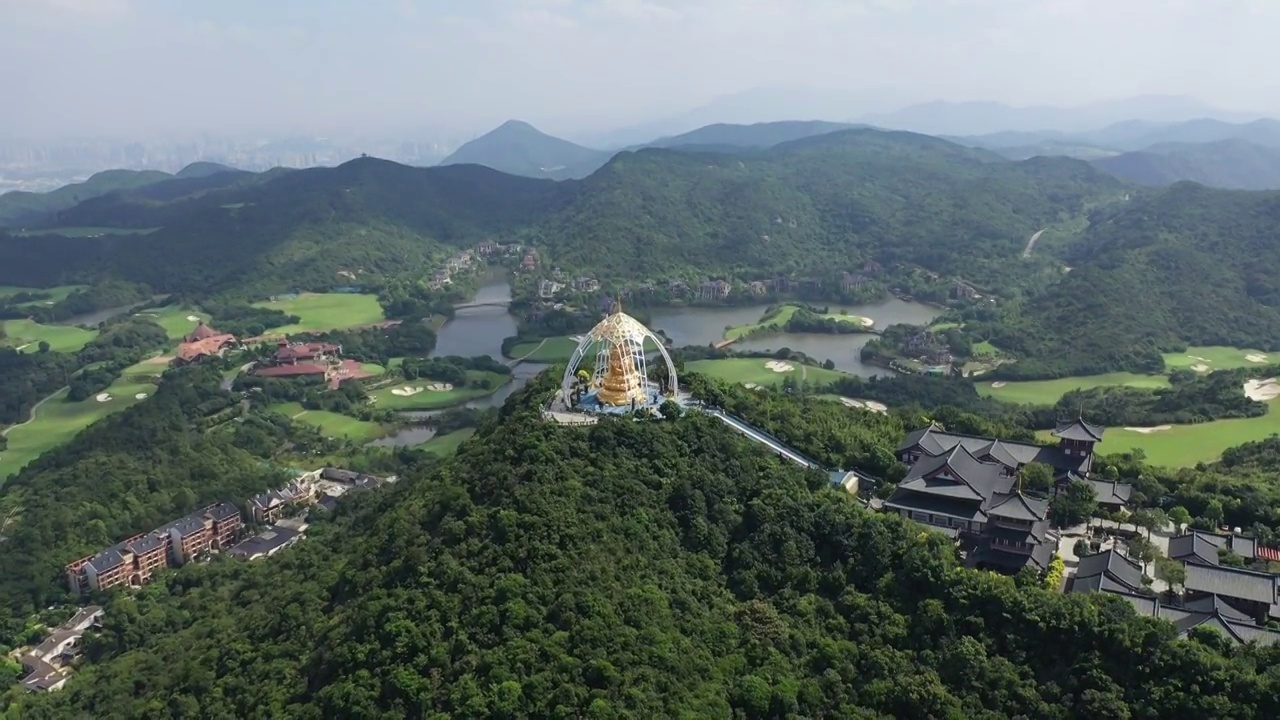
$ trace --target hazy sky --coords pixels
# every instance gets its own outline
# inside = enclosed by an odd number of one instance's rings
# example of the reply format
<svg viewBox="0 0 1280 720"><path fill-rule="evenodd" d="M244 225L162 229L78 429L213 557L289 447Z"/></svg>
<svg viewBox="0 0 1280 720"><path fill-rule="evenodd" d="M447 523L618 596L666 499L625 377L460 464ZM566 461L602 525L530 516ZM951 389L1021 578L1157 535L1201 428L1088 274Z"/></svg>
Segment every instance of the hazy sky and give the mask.
<svg viewBox="0 0 1280 720"><path fill-rule="evenodd" d="M902 102L941 99L1065 105L1147 93L1187 94L1230 110L1280 111L1280 0L343 0L0 0L0 135L111 134L138 138L157 132L315 131L371 130L444 126L472 132L514 116L559 132L631 124L685 111L718 96L760 86L806 85L849 91L850 114L884 109L886 87Z"/></svg>

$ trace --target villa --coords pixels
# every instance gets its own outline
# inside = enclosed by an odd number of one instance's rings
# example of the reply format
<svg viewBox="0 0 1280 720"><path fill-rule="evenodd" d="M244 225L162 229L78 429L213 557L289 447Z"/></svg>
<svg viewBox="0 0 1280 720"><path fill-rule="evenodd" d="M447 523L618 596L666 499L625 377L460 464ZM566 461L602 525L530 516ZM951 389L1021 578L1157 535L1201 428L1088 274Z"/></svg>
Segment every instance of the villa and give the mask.
<svg viewBox="0 0 1280 720"><path fill-rule="evenodd" d="M186 364L196 362L206 357L220 356L227 350L237 345L237 340L234 335L217 331L200 321L194 331L185 336L179 346L172 364Z"/></svg>

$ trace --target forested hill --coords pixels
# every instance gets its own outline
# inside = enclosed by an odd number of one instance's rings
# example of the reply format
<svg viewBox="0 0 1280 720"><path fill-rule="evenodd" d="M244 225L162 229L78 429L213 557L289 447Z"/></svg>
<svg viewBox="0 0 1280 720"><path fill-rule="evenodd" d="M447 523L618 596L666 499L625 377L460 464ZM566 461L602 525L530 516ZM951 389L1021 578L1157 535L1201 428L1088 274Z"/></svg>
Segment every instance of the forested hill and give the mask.
<svg viewBox="0 0 1280 720"><path fill-rule="evenodd" d="M1280 148L1263 146L1240 140L1232 139L1211 143L1171 143L1153 146L1141 151L1126 153L1092 161L1096 166L1121 178L1146 185L1166 185L1181 181L1193 181L1207 186L1231 189L1263 190L1280 188Z"/></svg>
<svg viewBox="0 0 1280 720"><path fill-rule="evenodd" d="M89 716L319 718L423 717L586 718L738 717L923 718L1269 718L1280 685L1280 655L1247 647L1226 658L1210 640L1175 640L1173 625L1141 617L1120 599L1016 588L1012 579L962 568L948 539L896 518L867 512L819 473L805 474L758 449L709 416L654 422L609 421L588 429L539 423L536 402L555 382L548 376L517 397L443 469L411 471L393 488L344 500L334 521L317 520L303 543L262 563L215 562L189 567L132 597L114 597L86 662L59 693L11 697L11 713L33 720ZM887 443L892 421L867 415L867 440Z"/></svg>
<svg viewBox="0 0 1280 720"><path fill-rule="evenodd" d="M662 278L695 268L710 274L763 277L775 272L816 273L835 267L854 270L870 259L884 264L903 263L985 284L1004 285L1025 266L1009 262L1018 258L1031 233L1063 217L1082 214L1086 203L1116 199L1124 193L1122 184L1083 162L1062 157L1010 163L987 151L970 149L923 135L857 129L791 141L764 151L704 154L649 149L619 155L583 182L566 210L541 225L541 242L561 267L593 267L608 275Z"/></svg>
<svg viewBox="0 0 1280 720"><path fill-rule="evenodd" d="M1211 189L1182 182L1162 191L1136 195L1132 201L1095 215L1087 233L1066 261L1075 269L1026 306L1025 312L1001 316L989 329L1000 346L1043 361L1020 362L1014 370L1032 375L1069 368L1073 375L1124 369L1162 370L1159 353L1193 345L1221 345L1268 350L1280 350L1280 192L1246 193Z"/></svg>

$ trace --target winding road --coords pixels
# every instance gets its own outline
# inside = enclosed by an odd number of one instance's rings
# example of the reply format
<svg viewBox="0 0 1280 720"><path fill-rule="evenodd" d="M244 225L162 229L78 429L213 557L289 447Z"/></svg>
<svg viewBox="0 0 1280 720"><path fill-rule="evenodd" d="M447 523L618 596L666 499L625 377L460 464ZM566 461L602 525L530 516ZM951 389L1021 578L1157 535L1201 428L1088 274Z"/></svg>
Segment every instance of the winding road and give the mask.
<svg viewBox="0 0 1280 720"><path fill-rule="evenodd" d="M29 424L36 419L38 409L65 388L61 388L52 394L40 400L30 409L28 419L18 424L13 425L0 432L0 437L7 437L12 430Z"/></svg>
<svg viewBox="0 0 1280 720"><path fill-rule="evenodd" d="M1030 238L1023 252L1022 257L1025 258L1029 258L1033 250L1035 244L1042 234L1047 228L1036 231Z"/></svg>

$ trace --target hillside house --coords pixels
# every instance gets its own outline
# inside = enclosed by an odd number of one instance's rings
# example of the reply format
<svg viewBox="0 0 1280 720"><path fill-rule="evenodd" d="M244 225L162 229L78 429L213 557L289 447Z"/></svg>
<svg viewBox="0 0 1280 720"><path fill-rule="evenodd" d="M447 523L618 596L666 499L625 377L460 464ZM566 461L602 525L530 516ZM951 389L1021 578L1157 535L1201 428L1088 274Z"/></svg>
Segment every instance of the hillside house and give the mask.
<svg viewBox="0 0 1280 720"><path fill-rule="evenodd" d="M696 296L697 300L711 301L724 299L728 297L732 289L731 284L723 280L713 280L700 283L697 289Z"/></svg>

